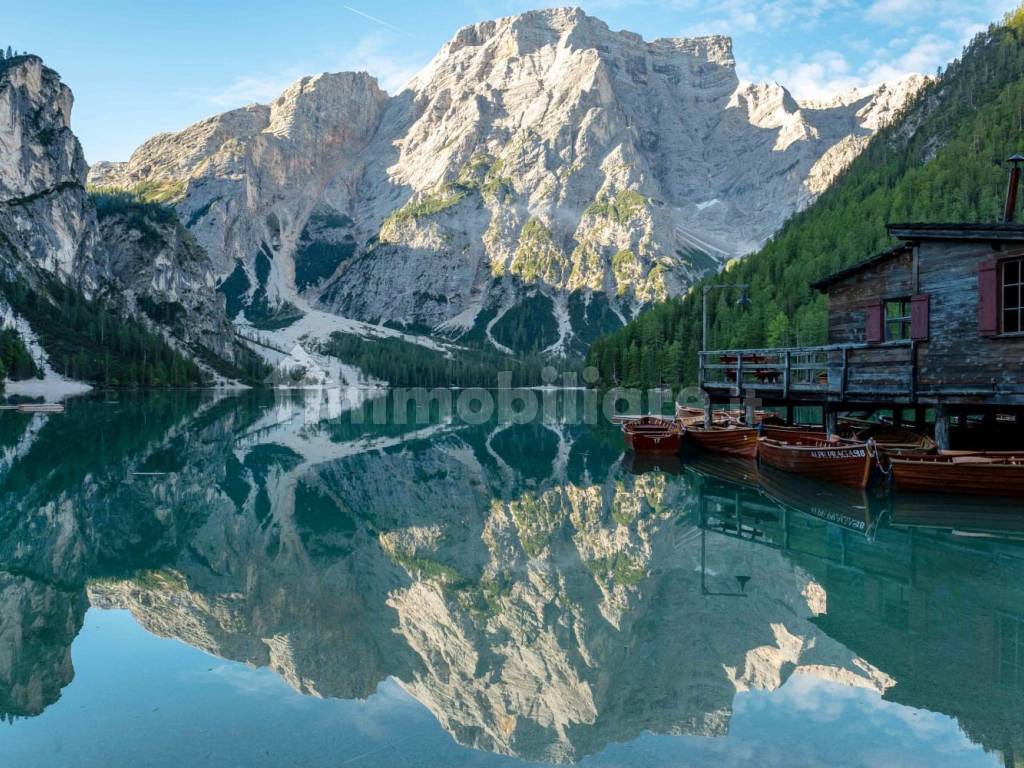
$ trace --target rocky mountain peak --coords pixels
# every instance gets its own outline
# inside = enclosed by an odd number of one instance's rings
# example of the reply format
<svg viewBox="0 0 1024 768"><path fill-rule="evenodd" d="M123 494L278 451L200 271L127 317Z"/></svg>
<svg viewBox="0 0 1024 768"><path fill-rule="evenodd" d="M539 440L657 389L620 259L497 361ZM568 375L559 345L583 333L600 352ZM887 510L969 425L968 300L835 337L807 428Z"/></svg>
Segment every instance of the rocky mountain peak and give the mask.
<svg viewBox="0 0 1024 768"><path fill-rule="evenodd" d="M45 192L61 184L83 184L87 168L80 144L70 129L73 96L71 90L61 82L59 74L45 65L38 56L28 55L13 58L0 64L0 144L5 150L0 156L0 200L6 201Z"/></svg>
<svg viewBox="0 0 1024 768"><path fill-rule="evenodd" d="M681 293L701 275L759 247L792 214L810 203L859 152L875 129L914 92L914 81L827 103L800 103L780 84L740 84L728 36L645 40L633 32L616 31L577 8L549 8L471 25L460 29L398 95L389 98L366 73L324 74L299 80L267 107L249 106L145 142L123 168L100 167L94 177L97 183L128 185L163 179L184 221L213 259L233 308L244 309L247 321L277 325L313 309L364 321L425 328L447 336L473 335L501 350L514 349L524 340L552 353L581 348L592 336L624 321L650 301Z"/></svg>
<svg viewBox="0 0 1024 768"><path fill-rule="evenodd" d="M325 73L300 79L287 88L270 106L269 120L263 130L276 136L301 142L330 137L334 141L343 142L368 136L376 126L380 112L388 97L379 87L376 79L364 72L343 72L339 73Z"/></svg>
<svg viewBox="0 0 1024 768"><path fill-rule="evenodd" d="M504 44L515 43L520 46L516 48L507 47L505 51L519 55L529 53L531 47L555 43L565 35L574 31L581 26L597 26L608 32L607 25L597 19L590 17L577 7L554 7L535 10L512 16L476 23L462 27L440 50L438 57L443 58L449 57L466 48L479 48L499 38Z"/></svg>
<svg viewBox="0 0 1024 768"><path fill-rule="evenodd" d="M0 176L0 201L5 209L0 217L0 240L11 249L0 248L0 263L22 261L32 267L64 275L75 274L82 255L89 248L94 234L95 222L85 200L85 183L87 168L81 146L70 128L73 95L55 71L45 66L39 56L18 56L0 63ZM78 276L87 284L91 276L85 271Z"/></svg>

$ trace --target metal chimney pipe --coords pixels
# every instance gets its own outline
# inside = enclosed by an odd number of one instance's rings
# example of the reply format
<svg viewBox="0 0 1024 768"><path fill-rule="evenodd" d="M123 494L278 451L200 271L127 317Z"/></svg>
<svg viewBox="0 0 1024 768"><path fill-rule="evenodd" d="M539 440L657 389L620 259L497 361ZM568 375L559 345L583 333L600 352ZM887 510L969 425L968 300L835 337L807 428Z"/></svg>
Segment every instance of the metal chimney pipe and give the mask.
<svg viewBox="0 0 1024 768"><path fill-rule="evenodd" d="M1016 154L1007 159L1012 165L1009 174L1008 186L1006 195L1003 219L1004 223L1011 223L1014 221L1017 204L1018 189L1020 184L1021 172L1020 162L1024 162L1024 156Z"/></svg>

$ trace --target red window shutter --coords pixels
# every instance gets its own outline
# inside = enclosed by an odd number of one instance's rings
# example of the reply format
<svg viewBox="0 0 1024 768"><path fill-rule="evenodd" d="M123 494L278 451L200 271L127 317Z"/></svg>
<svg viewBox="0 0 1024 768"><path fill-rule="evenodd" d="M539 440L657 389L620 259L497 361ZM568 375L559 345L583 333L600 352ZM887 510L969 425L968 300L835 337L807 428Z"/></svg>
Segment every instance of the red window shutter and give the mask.
<svg viewBox="0 0 1024 768"><path fill-rule="evenodd" d="M880 343L883 339L883 304L881 302L866 307L866 331L865 338L868 343Z"/></svg>
<svg viewBox="0 0 1024 768"><path fill-rule="evenodd" d="M979 296L978 317L979 335L988 336L997 334L999 330L998 295L998 281L997 262L993 260L982 263L979 268L978 284Z"/></svg>
<svg viewBox="0 0 1024 768"><path fill-rule="evenodd" d="M912 297L911 310L911 340L927 340L929 337L929 305L930 303L928 294L920 294Z"/></svg>

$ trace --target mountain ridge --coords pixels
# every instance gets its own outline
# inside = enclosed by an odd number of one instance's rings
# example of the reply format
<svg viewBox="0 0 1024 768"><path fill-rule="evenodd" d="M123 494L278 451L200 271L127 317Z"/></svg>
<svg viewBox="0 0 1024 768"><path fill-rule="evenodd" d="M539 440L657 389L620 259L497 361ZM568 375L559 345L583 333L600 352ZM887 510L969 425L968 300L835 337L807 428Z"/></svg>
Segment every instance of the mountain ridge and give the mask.
<svg viewBox="0 0 1024 768"><path fill-rule="evenodd" d="M544 9L462 27L403 90L390 97L364 72L303 77L270 104L241 107L146 141L125 164L97 163L89 174L92 185L138 188L172 205L210 255L231 305L244 310L245 321L271 329L311 307L353 319L457 338L475 338L502 351L511 326L531 325L535 348L550 353L580 351L597 332L619 325L652 301L683 293L694 280L758 246L792 214L814 199L925 80L917 75L862 97L822 107L800 105L782 86L743 84L737 76L729 37L643 39L574 9Z"/></svg>

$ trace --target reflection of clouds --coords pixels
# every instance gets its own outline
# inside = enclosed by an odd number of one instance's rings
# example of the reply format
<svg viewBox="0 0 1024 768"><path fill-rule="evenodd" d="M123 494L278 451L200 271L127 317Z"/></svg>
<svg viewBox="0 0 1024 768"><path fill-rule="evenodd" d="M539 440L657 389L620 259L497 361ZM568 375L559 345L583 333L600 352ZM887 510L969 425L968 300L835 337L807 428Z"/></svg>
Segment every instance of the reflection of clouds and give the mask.
<svg viewBox="0 0 1024 768"><path fill-rule="evenodd" d="M286 684L282 678L267 668L256 668L237 663L218 663L205 674L197 676L200 681L209 684L225 685L242 694L263 696L275 694L285 699L293 698L300 699L299 694Z"/></svg>
<svg viewBox="0 0 1024 768"><path fill-rule="evenodd" d="M829 686L819 679L805 674L794 674L787 683L776 692L776 698L792 710L819 722L827 722L837 720L847 709L850 702L859 693L855 689L844 686ZM875 700L882 701L878 696L872 696Z"/></svg>
<svg viewBox="0 0 1024 768"><path fill-rule="evenodd" d="M954 718L939 713L913 708L884 699L870 689L845 686L797 672L781 687L773 692L755 691L737 696L730 738L743 737L753 721L758 729L775 720L794 720L800 723L830 724L837 740L856 741L844 758L848 765L869 767L957 765L995 765L995 759L969 740ZM822 755L806 755L807 762L789 753L776 762L767 754L760 754L758 765L819 765ZM728 759L723 765L736 765L737 749L731 744ZM905 746L914 743L915 757L908 757ZM870 736L870 740L858 739L861 734ZM781 722L776 727L786 729L786 724Z"/></svg>

